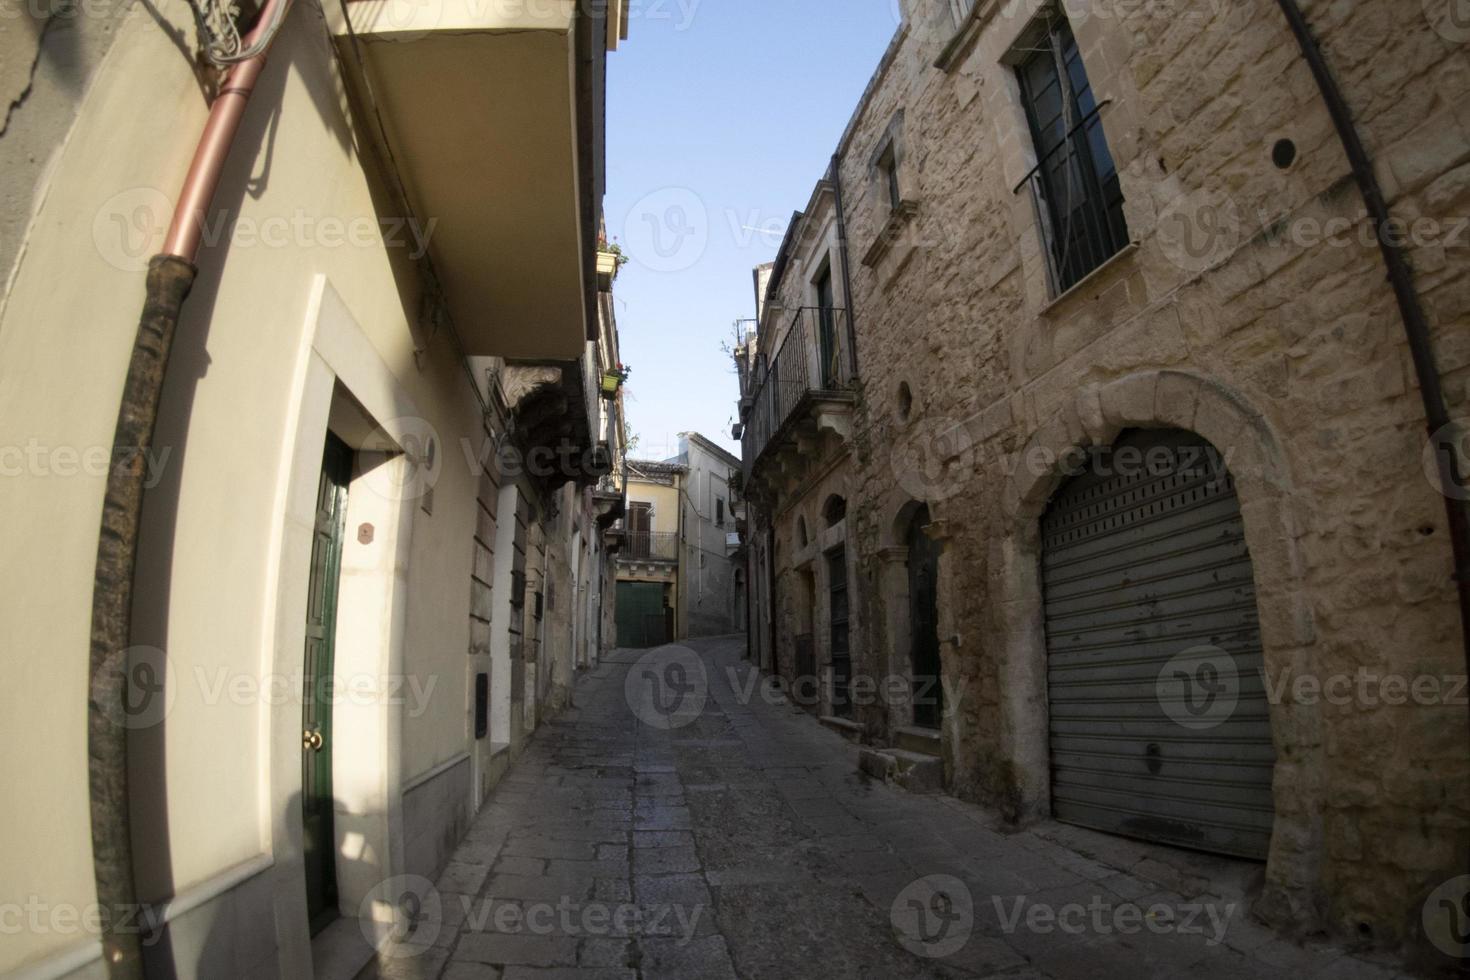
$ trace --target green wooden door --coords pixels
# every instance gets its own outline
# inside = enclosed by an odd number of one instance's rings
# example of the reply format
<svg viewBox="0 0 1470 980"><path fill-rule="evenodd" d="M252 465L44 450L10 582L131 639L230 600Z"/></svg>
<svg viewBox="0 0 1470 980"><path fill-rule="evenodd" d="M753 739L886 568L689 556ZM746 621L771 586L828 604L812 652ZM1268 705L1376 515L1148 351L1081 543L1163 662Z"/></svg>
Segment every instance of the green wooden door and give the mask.
<svg viewBox="0 0 1470 980"><path fill-rule="evenodd" d="M641 648L659 645L668 642L666 636L665 611L663 599L664 587L661 583L625 582L618 582L616 614L618 640L617 645L624 648Z"/></svg>
<svg viewBox="0 0 1470 980"><path fill-rule="evenodd" d="M304 658L302 789L305 870L311 933L316 934L338 915L333 816L331 679L333 674L335 624L348 484L351 475L352 449L328 432L320 478L310 570Z"/></svg>

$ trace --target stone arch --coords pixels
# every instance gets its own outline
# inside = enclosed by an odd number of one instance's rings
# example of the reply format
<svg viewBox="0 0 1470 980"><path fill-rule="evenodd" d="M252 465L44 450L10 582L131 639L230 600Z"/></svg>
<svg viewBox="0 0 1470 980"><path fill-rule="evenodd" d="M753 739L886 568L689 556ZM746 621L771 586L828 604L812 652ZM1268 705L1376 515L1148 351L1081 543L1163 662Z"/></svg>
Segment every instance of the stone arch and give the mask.
<svg viewBox="0 0 1470 980"><path fill-rule="evenodd" d="M999 749L1016 784L1001 788L1016 804L1019 819L1038 819L1050 814L1049 707L1046 688L1046 650L1042 608L1040 518L1068 473L1062 464L1072 452L1112 443L1125 428L1177 428L1197 433L1218 448L1235 482L1247 546L1251 554L1265 668L1270 679L1309 670L1315 632L1305 592L1290 468L1267 418L1238 393L1214 380L1175 370L1137 372L1105 384L1084 386L1072 401L1036 428L1012 462L1002 500L1002 528L989 547L1005 615L1000 649L995 650L1005 742ZM1272 702L1269 711L1277 760L1273 774L1274 822L1262 913L1310 918L1323 846L1320 823L1322 756L1320 711L1315 705Z"/></svg>
<svg viewBox="0 0 1470 980"><path fill-rule="evenodd" d="M883 529L883 545L903 546L913 517L922 509L930 509L932 519L932 506L924 501L906 497L892 512L891 517Z"/></svg>
<svg viewBox="0 0 1470 980"><path fill-rule="evenodd" d="M830 528L845 520L847 509L847 499L840 494L832 493L825 498L821 510L823 527Z"/></svg>

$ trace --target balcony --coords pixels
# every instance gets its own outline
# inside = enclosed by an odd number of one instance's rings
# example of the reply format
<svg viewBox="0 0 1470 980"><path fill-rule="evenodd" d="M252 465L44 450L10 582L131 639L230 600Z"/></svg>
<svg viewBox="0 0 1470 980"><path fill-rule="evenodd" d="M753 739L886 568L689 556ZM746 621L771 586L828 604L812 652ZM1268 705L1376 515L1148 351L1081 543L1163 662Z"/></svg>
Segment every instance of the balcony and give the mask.
<svg viewBox="0 0 1470 980"><path fill-rule="evenodd" d="M760 359L753 370L752 384L742 403L742 461L747 484L766 472L769 464L780 464L781 456L809 456L818 442L829 435L845 441L850 435L851 406L855 398L856 365L851 346L847 311L839 308L805 307L793 310L784 335L778 335L774 356Z"/></svg>
<svg viewBox="0 0 1470 980"><path fill-rule="evenodd" d="M528 360L575 360L596 334L596 219L602 185L602 94L606 53L621 36L625 2L585 5L569 0L528 3L481 3L476 0L353 0L324 7L352 83L364 131L386 151L420 226L428 231L428 249L467 353Z"/></svg>
<svg viewBox="0 0 1470 980"><path fill-rule="evenodd" d="M624 544L618 556L620 560L632 561L677 562L679 557L679 542L677 532L626 531L623 538Z"/></svg>

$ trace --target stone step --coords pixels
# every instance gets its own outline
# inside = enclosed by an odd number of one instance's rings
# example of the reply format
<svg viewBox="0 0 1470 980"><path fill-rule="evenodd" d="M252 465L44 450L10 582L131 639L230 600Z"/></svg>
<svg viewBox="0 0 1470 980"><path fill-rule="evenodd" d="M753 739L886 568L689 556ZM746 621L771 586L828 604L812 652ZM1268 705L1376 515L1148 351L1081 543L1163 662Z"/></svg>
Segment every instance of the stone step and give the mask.
<svg viewBox="0 0 1470 980"><path fill-rule="evenodd" d="M860 742L864 732L863 726L855 721L828 715L819 717L820 723L832 730L837 732L850 741Z"/></svg>
<svg viewBox="0 0 1470 980"><path fill-rule="evenodd" d="M886 748L863 748L859 755L859 770L872 777L880 779L913 793L937 793L943 791L943 763L938 757L892 747Z"/></svg>
<svg viewBox="0 0 1470 980"><path fill-rule="evenodd" d="M941 732L937 729L910 726L897 728L895 732L897 748L937 758L941 757Z"/></svg>

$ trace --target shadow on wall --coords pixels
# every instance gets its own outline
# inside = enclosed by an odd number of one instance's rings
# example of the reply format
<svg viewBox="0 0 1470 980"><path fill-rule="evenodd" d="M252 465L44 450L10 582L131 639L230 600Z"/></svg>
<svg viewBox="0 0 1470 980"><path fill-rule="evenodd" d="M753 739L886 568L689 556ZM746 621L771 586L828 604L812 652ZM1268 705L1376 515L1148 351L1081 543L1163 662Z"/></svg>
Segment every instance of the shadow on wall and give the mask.
<svg viewBox="0 0 1470 980"><path fill-rule="evenodd" d="M277 934L277 906L281 904L281 882L293 880L300 886L300 895L285 904L301 910L301 933L306 934L305 870L300 854L286 866L261 869L209 903L170 915L170 922L143 937L145 974L151 980L216 980L235 976L252 980L294 980L282 975L281 937ZM404 911L422 916L425 903L432 900L429 880L409 875L383 881L377 864L358 861L339 849L335 859L339 877L370 876L378 881L361 909L350 909L313 938L311 951L320 977L378 976L373 962L376 945L401 933ZM302 823L302 796L296 793L288 802L283 816L288 826ZM355 916L364 912L377 924L373 926ZM157 923L162 908L155 908L149 913ZM327 961L333 969L321 969ZM339 806L333 808L344 818Z"/></svg>

